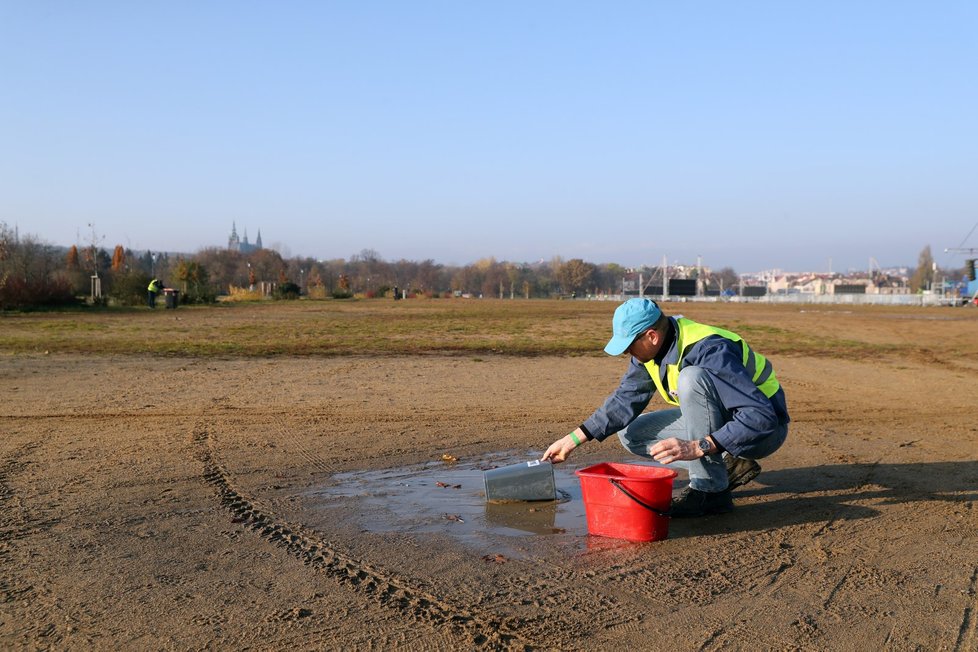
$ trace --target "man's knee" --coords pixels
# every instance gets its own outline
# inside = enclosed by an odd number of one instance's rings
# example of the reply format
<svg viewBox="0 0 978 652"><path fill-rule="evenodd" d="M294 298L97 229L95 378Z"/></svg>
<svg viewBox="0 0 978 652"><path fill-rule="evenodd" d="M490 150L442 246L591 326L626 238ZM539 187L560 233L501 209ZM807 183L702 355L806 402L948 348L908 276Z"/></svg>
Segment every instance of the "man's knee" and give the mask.
<svg viewBox="0 0 978 652"><path fill-rule="evenodd" d="M621 444L627 449L635 442L629 437L627 428L626 428L618 432L618 438Z"/></svg>
<svg viewBox="0 0 978 652"><path fill-rule="evenodd" d="M630 437L626 428L618 432L618 438L622 446L631 453L639 455L647 455L648 442Z"/></svg>
<svg viewBox="0 0 978 652"><path fill-rule="evenodd" d="M706 395L715 394L715 389L712 377L709 372L699 367L690 366L680 370L677 389L681 404L683 401L683 397L696 395L701 396Z"/></svg>

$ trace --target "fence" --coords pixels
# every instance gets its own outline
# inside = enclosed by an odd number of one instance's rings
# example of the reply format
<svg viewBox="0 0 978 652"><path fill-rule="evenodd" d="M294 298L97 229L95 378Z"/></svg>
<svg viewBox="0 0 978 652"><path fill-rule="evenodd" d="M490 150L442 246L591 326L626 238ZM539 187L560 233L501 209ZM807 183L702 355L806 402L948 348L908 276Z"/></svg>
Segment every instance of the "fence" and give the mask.
<svg viewBox="0 0 978 652"><path fill-rule="evenodd" d="M961 305L965 300L960 297L947 296L936 294L828 294L820 295L799 293L783 295L767 295L755 298L737 297L730 297L729 301L742 301L793 304L869 305L908 306L926 306Z"/></svg>
<svg viewBox="0 0 978 652"><path fill-rule="evenodd" d="M706 296L695 297L681 296L668 296L667 301L755 303L799 304L846 305L930 306L959 306L969 302L967 297L948 296L937 294L828 294L819 295L808 293L799 293L795 294L768 294L761 296L730 296L726 297ZM610 300L621 301L638 295L619 295L588 296L593 300ZM662 300L661 294L652 294L646 293L646 297L655 300Z"/></svg>

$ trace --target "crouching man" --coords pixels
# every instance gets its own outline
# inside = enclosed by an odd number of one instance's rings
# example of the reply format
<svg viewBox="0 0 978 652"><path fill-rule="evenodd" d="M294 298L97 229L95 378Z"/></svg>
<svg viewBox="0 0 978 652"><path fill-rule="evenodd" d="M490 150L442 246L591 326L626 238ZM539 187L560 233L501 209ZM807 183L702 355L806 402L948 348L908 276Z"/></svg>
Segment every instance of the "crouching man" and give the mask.
<svg viewBox="0 0 978 652"><path fill-rule="evenodd" d="M733 509L731 490L754 479L762 469L756 461L773 453L784 443L790 421L784 394L769 360L752 350L742 338L732 332L679 317L667 317L652 299L630 299L616 309L613 319L613 335L604 350L611 355L630 354L629 366L618 387L588 419L571 433L551 444L541 459L556 463L563 462L575 448L592 439L600 441L617 432L623 445L634 454L656 460L664 465L685 468L689 474L689 486L671 503L670 516L691 517L729 512ZM656 392L673 408L642 414Z"/></svg>

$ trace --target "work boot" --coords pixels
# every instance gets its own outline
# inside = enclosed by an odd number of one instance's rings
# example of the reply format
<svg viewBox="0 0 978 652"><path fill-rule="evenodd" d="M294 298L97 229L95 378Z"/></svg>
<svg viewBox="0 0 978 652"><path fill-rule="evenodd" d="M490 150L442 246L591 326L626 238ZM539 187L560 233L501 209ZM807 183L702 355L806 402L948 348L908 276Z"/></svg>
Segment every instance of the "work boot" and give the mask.
<svg viewBox="0 0 978 652"><path fill-rule="evenodd" d="M719 514L729 512L734 509L730 490L726 489L719 492L705 492L687 486L677 499L673 499L668 515L675 518L696 517L712 514Z"/></svg>
<svg viewBox="0 0 978 652"><path fill-rule="evenodd" d="M728 454L723 457L728 475L728 490L734 489L748 483L758 476L761 471L761 466L755 461L747 458L737 457Z"/></svg>

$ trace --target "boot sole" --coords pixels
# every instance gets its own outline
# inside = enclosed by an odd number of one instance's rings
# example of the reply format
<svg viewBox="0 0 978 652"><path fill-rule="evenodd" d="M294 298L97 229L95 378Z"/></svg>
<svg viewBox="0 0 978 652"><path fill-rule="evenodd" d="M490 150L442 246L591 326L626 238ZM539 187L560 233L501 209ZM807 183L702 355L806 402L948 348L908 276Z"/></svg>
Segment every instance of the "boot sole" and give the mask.
<svg viewBox="0 0 978 652"><path fill-rule="evenodd" d="M730 479L728 486L730 490L744 485L755 479L761 473L761 467L755 462L747 471L742 473L737 476Z"/></svg>

